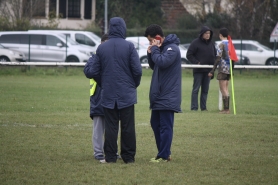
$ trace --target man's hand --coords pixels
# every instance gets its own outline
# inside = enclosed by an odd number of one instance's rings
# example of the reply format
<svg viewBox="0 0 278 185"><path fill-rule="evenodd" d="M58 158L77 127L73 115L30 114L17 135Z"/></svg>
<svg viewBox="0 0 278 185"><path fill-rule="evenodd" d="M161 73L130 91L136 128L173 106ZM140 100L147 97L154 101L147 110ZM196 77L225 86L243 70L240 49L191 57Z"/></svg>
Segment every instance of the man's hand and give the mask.
<svg viewBox="0 0 278 185"><path fill-rule="evenodd" d="M210 72L209 74L208 72L208 76L211 77L214 75Z"/></svg>
<svg viewBox="0 0 278 185"><path fill-rule="evenodd" d="M151 53L151 49L152 45L151 45L149 46L148 47L147 52L150 53Z"/></svg>
<svg viewBox="0 0 278 185"><path fill-rule="evenodd" d="M159 40L153 39L152 42L151 46L154 46L155 45L159 47L161 46L161 44Z"/></svg>

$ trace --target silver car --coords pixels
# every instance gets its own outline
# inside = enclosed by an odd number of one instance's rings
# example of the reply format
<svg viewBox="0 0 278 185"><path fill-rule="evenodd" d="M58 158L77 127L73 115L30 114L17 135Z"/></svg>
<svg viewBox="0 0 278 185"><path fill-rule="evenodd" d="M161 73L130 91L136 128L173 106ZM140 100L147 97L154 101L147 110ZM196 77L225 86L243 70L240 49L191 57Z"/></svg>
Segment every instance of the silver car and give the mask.
<svg viewBox="0 0 278 185"><path fill-rule="evenodd" d="M6 48L2 45L0 43L0 62L24 62L26 61L26 57L25 57L24 53L17 51Z"/></svg>

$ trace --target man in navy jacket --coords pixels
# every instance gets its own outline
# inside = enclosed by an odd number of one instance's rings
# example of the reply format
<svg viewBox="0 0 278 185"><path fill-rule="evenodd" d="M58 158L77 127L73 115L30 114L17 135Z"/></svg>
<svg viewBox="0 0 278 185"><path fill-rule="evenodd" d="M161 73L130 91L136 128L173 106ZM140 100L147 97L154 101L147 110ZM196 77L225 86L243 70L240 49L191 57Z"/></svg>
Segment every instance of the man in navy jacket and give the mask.
<svg viewBox="0 0 278 185"><path fill-rule="evenodd" d="M151 112L151 124L154 134L158 151L156 157L151 159L150 162L166 162L170 160L171 150L170 152L172 141L173 136L174 114L176 112L182 112L180 107L181 103L181 56L179 46L180 40L175 34L171 34L166 37L165 38L162 29L159 25L153 24L146 29L144 36L148 38L150 45L148 49L148 58L149 66L153 71L149 95Z"/></svg>
<svg viewBox="0 0 278 185"><path fill-rule="evenodd" d="M93 61L90 66L91 70L91 75L90 77L95 79L102 89L102 100L101 105L103 106L105 119L105 141L104 145L105 159L103 163L107 162L109 163L116 162L117 158L117 138L119 127L119 121L121 121L121 157L125 163L133 163L135 160L136 147L135 128L135 123L134 106L137 102L137 91L136 89L140 84L142 73L142 69L137 51L132 43L125 40L126 30L126 25L123 19L119 17L110 18L109 27L109 40L99 46Z"/></svg>

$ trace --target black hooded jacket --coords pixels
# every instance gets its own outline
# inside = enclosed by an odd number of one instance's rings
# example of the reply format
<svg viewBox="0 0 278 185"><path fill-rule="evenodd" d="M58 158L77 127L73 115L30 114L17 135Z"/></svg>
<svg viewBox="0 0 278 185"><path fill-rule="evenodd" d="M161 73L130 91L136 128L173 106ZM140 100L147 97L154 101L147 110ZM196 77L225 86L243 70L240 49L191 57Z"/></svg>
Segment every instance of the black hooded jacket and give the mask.
<svg viewBox="0 0 278 185"><path fill-rule="evenodd" d="M200 32L199 37L193 40L190 45L187 52L187 58L192 64L196 64L200 63L200 65L213 65L216 57L216 50L213 42L211 41L213 34L212 30L207 27L208 26L203 26ZM203 73L203 72L207 73L211 71L211 68L194 68L193 71L193 73ZM211 33L210 38L207 40L203 39L203 34L208 31L212 32Z"/></svg>

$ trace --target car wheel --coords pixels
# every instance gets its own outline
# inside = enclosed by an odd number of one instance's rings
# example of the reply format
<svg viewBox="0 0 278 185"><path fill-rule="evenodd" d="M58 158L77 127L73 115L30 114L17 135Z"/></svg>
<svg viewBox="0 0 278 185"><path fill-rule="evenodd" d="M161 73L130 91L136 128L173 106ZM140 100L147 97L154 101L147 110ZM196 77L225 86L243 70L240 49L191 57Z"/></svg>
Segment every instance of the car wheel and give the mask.
<svg viewBox="0 0 278 185"><path fill-rule="evenodd" d="M79 62L79 59L77 57L73 56L69 56L68 58L67 56L66 62Z"/></svg>
<svg viewBox="0 0 278 185"><path fill-rule="evenodd" d="M1 56L0 58L0 62L10 62L10 59L9 58L5 56Z"/></svg>
<svg viewBox="0 0 278 185"><path fill-rule="evenodd" d="M140 58L140 62L143 64L144 64L148 63L148 59L147 56L144 56Z"/></svg>
<svg viewBox="0 0 278 185"><path fill-rule="evenodd" d="M246 57L243 61L243 65L250 65L250 60Z"/></svg>
<svg viewBox="0 0 278 185"><path fill-rule="evenodd" d="M266 63L266 65L278 65L278 59L270 58L272 59L268 59Z"/></svg>

